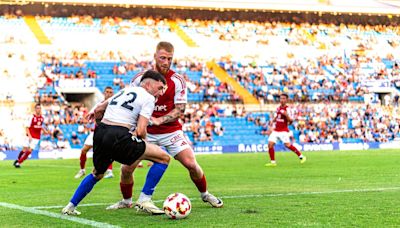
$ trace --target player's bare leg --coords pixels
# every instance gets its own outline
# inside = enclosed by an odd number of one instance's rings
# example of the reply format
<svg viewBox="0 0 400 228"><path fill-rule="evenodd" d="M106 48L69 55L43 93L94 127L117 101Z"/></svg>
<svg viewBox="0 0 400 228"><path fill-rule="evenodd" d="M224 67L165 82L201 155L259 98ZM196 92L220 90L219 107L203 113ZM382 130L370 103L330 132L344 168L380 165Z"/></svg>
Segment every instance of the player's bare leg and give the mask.
<svg viewBox="0 0 400 228"><path fill-rule="evenodd" d="M32 152L32 149L28 147L27 147L23 149L24 153L19 156L19 157L14 163L15 168L19 168L22 166L20 166L29 156Z"/></svg>
<svg viewBox="0 0 400 228"><path fill-rule="evenodd" d="M277 165L275 158L275 154L274 147L275 143L271 141L269 142L268 143L268 151L270 159L270 163L265 164L266 167L276 167Z"/></svg>
<svg viewBox="0 0 400 228"><path fill-rule="evenodd" d="M141 161L140 159L130 166L126 165L121 165L120 187L120 190L124 198L120 201L107 207L106 210L114 210L126 208L131 208L133 204L132 201L132 196L134 181L134 171L137 166Z"/></svg>
<svg viewBox="0 0 400 228"><path fill-rule="evenodd" d="M201 197L204 202L206 202L210 203L213 207L217 207L218 208L223 206L223 201L215 196L208 192L207 187L207 182L203 171L199 164L198 164L193 151L191 148L187 148L179 153L175 156L175 159L181 162L181 163L189 172L191 178L193 182L196 186L201 194Z"/></svg>
<svg viewBox="0 0 400 228"><path fill-rule="evenodd" d="M82 177L85 176L86 172L85 171L85 166L87 158L87 152L94 146L88 145L84 145L81 150L80 161L80 170L78 172L75 176L77 179Z"/></svg>
<svg viewBox="0 0 400 228"><path fill-rule="evenodd" d="M117 209L128 208L132 206L132 199L133 177L133 173L135 169L138 165L143 159L153 161L158 166L164 166L168 164L170 159L168 154L164 152L161 148L152 144L148 143L146 146L146 152L140 159L130 166L124 165L121 166L121 177L120 188L124 198L120 201L106 208L109 210L113 210ZM155 206L151 199L151 195L146 195L143 191L140 195L138 200L135 204L135 208L139 211L142 211L154 215L164 214L164 211ZM161 173L159 177L158 182L161 177L163 173ZM162 155L162 159L160 159L160 155ZM146 183L148 180L146 178Z"/></svg>
<svg viewBox="0 0 400 228"><path fill-rule="evenodd" d="M301 162L302 164L306 162L306 158L296 147L295 148L292 144L288 143L283 144L285 145L285 147L289 149L295 153L296 153L296 154L300 160L300 164Z"/></svg>
<svg viewBox="0 0 400 228"><path fill-rule="evenodd" d="M73 196L68 204L62 209L61 213L65 215L79 215L82 213L78 211L77 212L76 208L79 203L93 188L95 184L103 178L104 174L98 174L94 168L92 172L92 173L86 176L82 181L76 190Z"/></svg>
<svg viewBox="0 0 400 228"><path fill-rule="evenodd" d="M138 199L135 204L135 208L139 211L145 212L154 215L159 215L164 214L164 211L156 206L153 202L151 198L154 192L154 188L159 182L168 166L170 158L168 154L163 151L160 147L150 143L146 143L146 151L140 159L141 160L146 160L153 161L154 165L150 169L146 177L146 181L141 193Z"/></svg>
<svg viewBox="0 0 400 228"><path fill-rule="evenodd" d="M30 149L27 147L23 147L21 151L20 151L18 156L16 160L15 160L13 164L15 168L20 168L20 163L18 162L26 152L26 151Z"/></svg>

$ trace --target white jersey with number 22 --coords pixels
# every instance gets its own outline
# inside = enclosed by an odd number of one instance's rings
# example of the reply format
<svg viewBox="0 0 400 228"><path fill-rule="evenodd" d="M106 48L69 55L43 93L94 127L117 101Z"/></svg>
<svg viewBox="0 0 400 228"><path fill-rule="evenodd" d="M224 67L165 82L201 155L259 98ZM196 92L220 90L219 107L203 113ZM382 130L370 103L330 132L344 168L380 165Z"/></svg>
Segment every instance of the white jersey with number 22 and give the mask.
<svg viewBox="0 0 400 228"><path fill-rule="evenodd" d="M137 121L140 115L146 118L150 119L155 105L155 97L149 93L142 87L126 87L125 89L121 90L110 98L108 101L109 102L107 107L103 118L113 122L132 125L133 128L136 128Z"/></svg>

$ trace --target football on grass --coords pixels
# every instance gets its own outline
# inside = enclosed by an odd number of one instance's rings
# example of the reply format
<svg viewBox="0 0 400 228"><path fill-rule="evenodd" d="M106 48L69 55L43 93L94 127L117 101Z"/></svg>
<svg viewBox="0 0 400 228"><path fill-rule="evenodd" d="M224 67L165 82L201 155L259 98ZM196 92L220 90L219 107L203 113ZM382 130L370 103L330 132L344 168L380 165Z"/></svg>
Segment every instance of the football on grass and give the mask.
<svg viewBox="0 0 400 228"><path fill-rule="evenodd" d="M188 197L185 195L181 193L173 193L168 196L164 202L163 207L163 209L168 217L172 219L181 219L186 217L190 214L191 210L191 203Z"/></svg>

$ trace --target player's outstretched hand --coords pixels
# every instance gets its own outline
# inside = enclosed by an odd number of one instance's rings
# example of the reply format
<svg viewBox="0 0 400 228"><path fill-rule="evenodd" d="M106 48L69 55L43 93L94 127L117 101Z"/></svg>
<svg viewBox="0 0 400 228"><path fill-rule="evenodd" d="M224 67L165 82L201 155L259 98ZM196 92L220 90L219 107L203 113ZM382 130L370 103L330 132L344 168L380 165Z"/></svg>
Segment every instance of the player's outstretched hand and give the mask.
<svg viewBox="0 0 400 228"><path fill-rule="evenodd" d="M96 118L93 117L95 116L94 111L92 111L88 113L85 117L88 121L92 121Z"/></svg>

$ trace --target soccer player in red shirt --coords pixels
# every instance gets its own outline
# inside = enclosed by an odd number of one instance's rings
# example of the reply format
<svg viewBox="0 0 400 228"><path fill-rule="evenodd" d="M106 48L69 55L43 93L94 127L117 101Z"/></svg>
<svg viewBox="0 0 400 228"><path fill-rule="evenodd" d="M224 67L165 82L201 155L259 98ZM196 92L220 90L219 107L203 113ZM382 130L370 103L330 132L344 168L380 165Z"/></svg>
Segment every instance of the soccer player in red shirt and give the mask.
<svg viewBox="0 0 400 228"><path fill-rule="evenodd" d="M85 176L85 168L87 157L87 152L91 149L93 148L93 139L94 131L91 131L87 137L81 150L80 161L80 169L76 175L75 176L77 179L82 177ZM114 91L113 91L112 87L108 86L103 90L104 100L106 100L114 95ZM106 172L104 176L104 178L111 178L114 176L112 170L112 163L111 163ZM95 107L91 109L93 110L91 112L93 111L96 106Z"/></svg>
<svg viewBox="0 0 400 228"><path fill-rule="evenodd" d="M279 138L287 148L296 153L300 160L300 163L304 163L306 161L306 157L295 147L290 143L290 137L289 130L288 126L292 121L288 114L287 110L288 108L287 103L288 95L284 93L280 95L280 105L277 109L275 116L272 122L275 124L274 129L270 135L268 141L269 155L271 161L264 166L270 167L274 167L278 165L275 160L275 155L274 146Z"/></svg>
<svg viewBox="0 0 400 228"><path fill-rule="evenodd" d="M147 130L148 132L146 140L157 145L165 147L170 155L180 162L188 171L191 178L200 193L201 199L216 208L224 206L222 200L208 192L206 178L202 169L196 160L193 149L183 134L182 127L178 120L185 110L185 106L187 102L187 90L186 83L182 76L170 69L172 62L174 52L174 48L172 44L168 42L159 42L154 55L155 63L155 70L165 76L167 83L164 94L159 97L156 103L154 111L151 118L152 126L148 126ZM151 199L155 188L162 176L164 170L160 169L158 163L154 163L147 175L146 182L136 203L135 208L151 214L164 214L164 211L155 206ZM116 209L132 207L133 172L136 167L123 165L121 169L121 177L120 188L123 196L122 200L108 207L107 209ZM132 79L131 86L138 86L143 73L140 73Z"/></svg>
<svg viewBox="0 0 400 228"><path fill-rule="evenodd" d="M23 163L28 157L32 152L32 150L36 148L39 143L41 135L42 127L42 126L44 119L41 112L41 108L40 104L36 104L34 113L29 119L26 123L26 138L27 136L26 142L23 147L18 156L18 159L14 161L13 165L17 168L20 168L21 163Z"/></svg>

